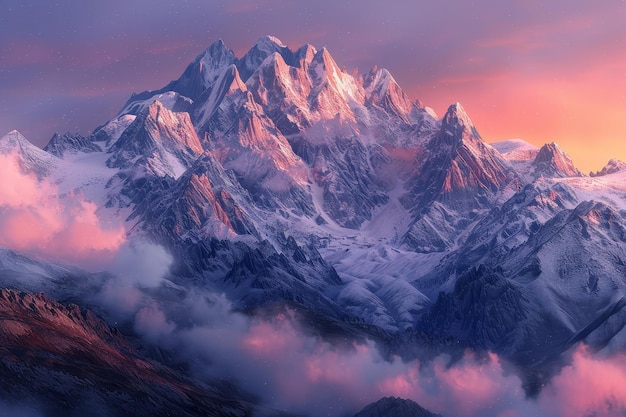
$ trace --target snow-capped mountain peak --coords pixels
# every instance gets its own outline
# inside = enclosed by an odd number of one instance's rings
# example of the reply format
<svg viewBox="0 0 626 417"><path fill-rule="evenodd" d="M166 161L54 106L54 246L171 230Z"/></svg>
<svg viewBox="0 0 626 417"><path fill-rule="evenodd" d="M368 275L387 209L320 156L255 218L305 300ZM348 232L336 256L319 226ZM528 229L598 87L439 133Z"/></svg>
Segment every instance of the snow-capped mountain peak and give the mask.
<svg viewBox="0 0 626 417"><path fill-rule="evenodd" d="M226 46L226 44L220 39L215 42L201 54L196 59L200 65L200 71L207 73L211 70L215 70L234 63L236 58L234 52Z"/></svg>
<svg viewBox="0 0 626 417"><path fill-rule="evenodd" d="M537 178L541 176L550 177L570 177L583 176L574 165L570 157L554 142L543 145L540 149L533 163L535 169L534 173Z"/></svg>
<svg viewBox="0 0 626 417"><path fill-rule="evenodd" d="M10 155L15 156L20 167L25 173L33 173L40 177L45 176L58 165L59 161L55 156L40 149L29 141L17 130L13 130L0 138L0 154L5 155Z"/></svg>
<svg viewBox="0 0 626 417"><path fill-rule="evenodd" d="M296 64L300 67L308 66L311 63L318 51L314 46L309 44L305 44L297 50L294 54L294 64Z"/></svg>
<svg viewBox="0 0 626 417"><path fill-rule="evenodd" d="M153 172L160 176L168 175L175 178L179 177L203 150L192 123L189 114L185 112L177 113L170 111L157 100L148 107L144 109L122 134L118 140L109 148L111 155L107 160L107 165L111 167L128 168L138 163L147 163Z"/></svg>
<svg viewBox="0 0 626 417"><path fill-rule="evenodd" d="M610 159L606 166L604 166L601 170L594 173L590 173L590 176L602 176L611 174L626 170L626 163L620 160L614 158Z"/></svg>
<svg viewBox="0 0 626 417"><path fill-rule="evenodd" d="M241 78L236 64L232 64L224 69L210 88L207 88L194 104L192 112L195 124L198 132L204 132L208 129L207 124L216 111L226 96L234 95L238 92L242 93L247 91L247 87Z"/></svg>
<svg viewBox="0 0 626 417"><path fill-rule="evenodd" d="M480 136L477 131L465 110L459 102L453 103L455 104L450 105L441 121L443 136L441 137L448 137L450 140L471 138L480 139Z"/></svg>
<svg viewBox="0 0 626 417"><path fill-rule="evenodd" d="M389 113L398 115L407 123L414 123L414 120L410 120L412 113L417 107L402 90L394 78L388 70L383 68L381 69L372 70L362 77L363 86L366 92L366 102L379 106Z"/></svg>
<svg viewBox="0 0 626 417"><path fill-rule="evenodd" d="M272 36L264 36L257 41L253 46L237 63L242 78L245 82L265 59L275 53L277 53L281 55L285 61L292 63L293 59L293 52L280 41L279 39Z"/></svg>
<svg viewBox="0 0 626 417"><path fill-rule="evenodd" d="M236 57L233 51L228 48L221 39L215 42L194 60L185 70L179 79L172 82L160 91L175 91L193 100L197 99L204 90L212 85L224 69L236 62Z"/></svg>
<svg viewBox="0 0 626 417"><path fill-rule="evenodd" d="M264 49L270 51L272 51L276 47L281 48L285 48L286 46L281 40L274 36L270 35L265 35L258 40L254 45L260 49Z"/></svg>

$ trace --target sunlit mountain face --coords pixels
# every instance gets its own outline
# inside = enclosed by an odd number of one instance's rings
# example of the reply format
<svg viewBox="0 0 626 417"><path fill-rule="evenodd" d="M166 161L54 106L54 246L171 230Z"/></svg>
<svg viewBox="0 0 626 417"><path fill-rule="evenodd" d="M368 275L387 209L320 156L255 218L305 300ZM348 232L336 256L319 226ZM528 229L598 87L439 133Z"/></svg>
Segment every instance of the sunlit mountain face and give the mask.
<svg viewBox="0 0 626 417"><path fill-rule="evenodd" d="M218 39L165 87L132 95L115 116L88 135L56 134L42 150L13 130L0 139L0 294L0 404L13 415L69 416L384 416L615 416L626 412L626 334L626 164L616 159L590 177L582 173L554 141L538 148L520 139L487 144L461 103L452 103L441 117L420 101L411 100L388 70L375 67L361 74L340 68L329 50L307 44L294 49L267 35L239 56Z"/></svg>

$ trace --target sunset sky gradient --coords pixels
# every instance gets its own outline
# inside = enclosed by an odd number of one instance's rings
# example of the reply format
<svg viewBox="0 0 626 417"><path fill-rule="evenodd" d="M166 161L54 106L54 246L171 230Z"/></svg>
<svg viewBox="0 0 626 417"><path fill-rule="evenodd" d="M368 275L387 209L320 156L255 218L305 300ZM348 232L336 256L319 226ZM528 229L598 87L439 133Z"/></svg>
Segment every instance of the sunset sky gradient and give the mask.
<svg viewBox="0 0 626 417"><path fill-rule="evenodd" d="M293 49L305 43L327 47L340 66L366 71L373 65L388 68L408 95L433 108L441 116L449 104L460 100L486 142L520 137L536 145L554 141L560 144L583 172L599 170L612 156L626 161L626 27L626 2L618 0L595 2L576 0L498 2L494 0L425 2L412 0L377 1L319 0L313 3L289 0L178 1L114 0L99 3L70 1L5 0L0 15L0 135L16 128L34 143L43 146L55 131L87 133L113 116L132 93L159 88L180 75L189 62L219 37L240 56L261 36L272 33Z"/></svg>

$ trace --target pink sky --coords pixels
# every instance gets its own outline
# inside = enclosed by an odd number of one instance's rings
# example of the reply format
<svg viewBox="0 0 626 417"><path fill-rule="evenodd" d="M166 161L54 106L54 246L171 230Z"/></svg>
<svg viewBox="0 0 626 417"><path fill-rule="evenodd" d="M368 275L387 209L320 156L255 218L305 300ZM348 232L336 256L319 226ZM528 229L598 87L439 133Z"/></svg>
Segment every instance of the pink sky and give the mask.
<svg viewBox="0 0 626 417"><path fill-rule="evenodd" d="M543 2L536 0L500 2L494 0L429 2L401 0L387 2L322 0L314 2L232 0L228 2L199 0L157 3L141 0L130 3L117 0L97 5L63 0L56 2L7 0L0 17L0 135L17 128L36 144L44 145L56 130L86 133L111 118L133 92L159 88L180 75L189 62L219 37L241 56L262 35L273 34L294 49L307 42L328 49L340 65L365 71L375 64L389 69L409 96L434 108L440 116L450 104L460 100L487 142L519 137L537 145L556 140L584 172L600 169L612 156L626 161L626 147L622 145L626 126L621 120L626 113L626 4L619 0L596 3L580 0Z"/></svg>

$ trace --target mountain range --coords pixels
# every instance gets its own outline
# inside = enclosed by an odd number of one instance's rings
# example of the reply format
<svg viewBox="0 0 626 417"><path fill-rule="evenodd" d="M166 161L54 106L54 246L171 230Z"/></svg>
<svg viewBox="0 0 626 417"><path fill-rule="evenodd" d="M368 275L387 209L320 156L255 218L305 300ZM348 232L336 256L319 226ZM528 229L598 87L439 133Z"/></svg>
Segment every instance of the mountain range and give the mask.
<svg viewBox="0 0 626 417"><path fill-rule="evenodd" d="M14 162L19 174L44 193L53 213L71 213L71 218L93 226L84 233L94 239L86 251L63 251L66 234L59 232L45 245L2 238L0 246L0 305L0 349L6 351L0 372L6 375L3 393L14 400L38 397L58 413L85 411L72 403L78 398L93 404L116 404L101 415L126 415L125 403L146 411L144 415L207 415L272 414L249 394L214 375L208 383L187 369L194 364L176 355L179 347L138 326L137 315L152 305L164 317L160 325L183 329L195 323L184 311L196 293L221 294L231 311L256 321L293 314L305 333L335 344L373 341L383 358L428 361L443 353L455 358L467 351L493 352L520 372L527 395L536 395L581 341L595 351L620 352L626 345L626 163L612 159L602 171L585 176L555 142L538 148L520 139L487 144L460 103L453 103L441 118L420 102L410 100L387 69L374 67L362 75L341 68L327 50L305 45L294 51L272 36L266 36L240 58L219 39L196 58L178 78L160 89L133 94L114 117L88 135L55 134L42 151L14 130L0 139L0 155ZM24 207L1 195L0 210L7 219ZM147 269L119 268L125 252L134 266L145 256ZM144 303L118 306L123 294L136 294ZM119 238L117 246L98 246L98 237ZM114 386L122 378L129 378L129 388ZM373 406L357 415L376 415ZM30 387L30 377L45 382ZM39 335L23 342L22 334ZM199 411L208 403L214 411Z"/></svg>

